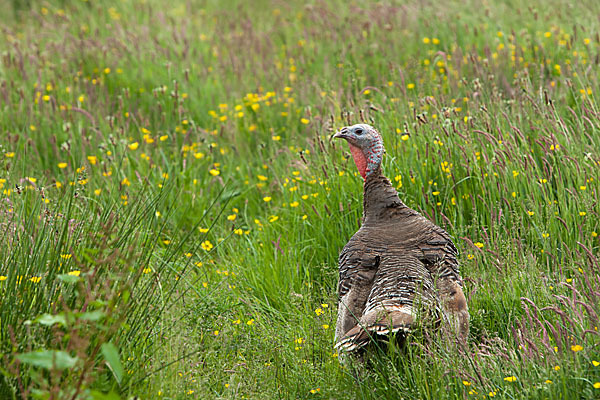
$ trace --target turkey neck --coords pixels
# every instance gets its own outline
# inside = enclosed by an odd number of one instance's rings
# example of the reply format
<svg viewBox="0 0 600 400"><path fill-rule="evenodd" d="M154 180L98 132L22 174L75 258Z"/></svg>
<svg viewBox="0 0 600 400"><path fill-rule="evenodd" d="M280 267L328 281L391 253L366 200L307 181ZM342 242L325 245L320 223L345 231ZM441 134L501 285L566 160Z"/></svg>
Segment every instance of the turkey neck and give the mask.
<svg viewBox="0 0 600 400"><path fill-rule="evenodd" d="M376 170L369 174L366 178L364 183L363 204L363 224L368 225L372 223L376 223L390 216L388 214L392 209L403 208L408 208L399 198L397 192L388 179L383 174L379 165Z"/></svg>

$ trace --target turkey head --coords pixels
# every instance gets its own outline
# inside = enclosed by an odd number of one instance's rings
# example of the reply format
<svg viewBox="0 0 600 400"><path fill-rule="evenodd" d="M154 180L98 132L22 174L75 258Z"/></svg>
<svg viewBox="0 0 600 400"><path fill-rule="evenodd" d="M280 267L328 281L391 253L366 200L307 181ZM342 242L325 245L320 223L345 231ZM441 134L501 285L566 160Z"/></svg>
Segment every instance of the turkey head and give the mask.
<svg viewBox="0 0 600 400"><path fill-rule="evenodd" d="M344 127L332 137L345 139L348 143L355 163L363 179L365 179L380 167L384 150L382 136L372 126L365 124L357 124L352 126Z"/></svg>

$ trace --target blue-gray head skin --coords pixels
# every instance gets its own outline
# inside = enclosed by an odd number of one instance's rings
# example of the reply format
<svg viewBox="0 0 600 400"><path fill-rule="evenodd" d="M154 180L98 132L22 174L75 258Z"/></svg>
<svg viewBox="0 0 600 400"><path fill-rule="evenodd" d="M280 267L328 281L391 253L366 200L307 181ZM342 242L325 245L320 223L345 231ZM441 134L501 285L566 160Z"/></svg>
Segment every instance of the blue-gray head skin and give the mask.
<svg viewBox="0 0 600 400"><path fill-rule="evenodd" d="M378 170L381 164L384 149L382 137L372 126L365 124L357 124L343 128L332 137L336 138L340 138L344 139L348 142L353 158L361 176L366 180L369 175Z"/></svg>

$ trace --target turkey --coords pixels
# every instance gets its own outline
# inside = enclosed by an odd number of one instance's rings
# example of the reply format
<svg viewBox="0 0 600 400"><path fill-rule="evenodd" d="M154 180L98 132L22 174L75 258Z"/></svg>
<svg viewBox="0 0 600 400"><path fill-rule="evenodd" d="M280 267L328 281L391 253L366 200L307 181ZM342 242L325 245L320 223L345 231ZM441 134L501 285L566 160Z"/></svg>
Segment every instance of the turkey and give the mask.
<svg viewBox="0 0 600 400"><path fill-rule="evenodd" d="M457 258L458 252L449 235L442 229L403 203L388 179L382 174L381 165L384 149L382 136L370 125L358 124L341 129L333 137L347 140L354 161L364 181L362 225L345 246L339 255L338 316L336 328L336 347L345 352L354 352L363 348L372 339L398 332L408 332L415 323L422 320L442 319L452 327L452 331L463 341L467 337L469 328L469 315Z"/></svg>

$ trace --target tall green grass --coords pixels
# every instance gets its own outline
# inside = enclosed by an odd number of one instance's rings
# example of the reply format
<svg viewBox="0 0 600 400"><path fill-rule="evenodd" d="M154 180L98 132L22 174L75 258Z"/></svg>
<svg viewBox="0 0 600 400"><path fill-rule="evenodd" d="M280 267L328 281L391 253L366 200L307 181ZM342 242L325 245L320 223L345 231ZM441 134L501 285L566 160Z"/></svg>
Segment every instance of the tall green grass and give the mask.
<svg viewBox="0 0 600 400"><path fill-rule="evenodd" d="M4 4L0 65L0 192L0 303L1 395L8 398L412 398L592 398L600 394L598 234L599 127L598 108L598 5L563 2L474 2L333 2L293 3L128 0L120 2L57 1ZM471 332L467 346L452 344L445 332L416 332L407 347L373 349L365 365L340 364L334 344L338 252L360 225L363 186L345 146L328 139L337 128L363 120L379 128L387 145L383 168L405 202L448 230L457 243L471 315Z"/></svg>

